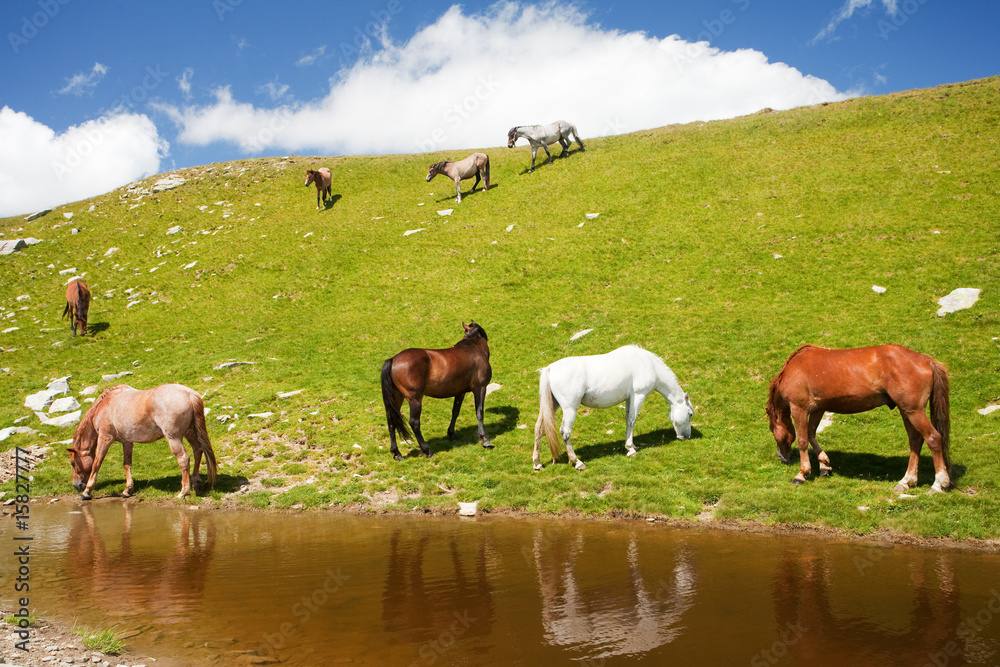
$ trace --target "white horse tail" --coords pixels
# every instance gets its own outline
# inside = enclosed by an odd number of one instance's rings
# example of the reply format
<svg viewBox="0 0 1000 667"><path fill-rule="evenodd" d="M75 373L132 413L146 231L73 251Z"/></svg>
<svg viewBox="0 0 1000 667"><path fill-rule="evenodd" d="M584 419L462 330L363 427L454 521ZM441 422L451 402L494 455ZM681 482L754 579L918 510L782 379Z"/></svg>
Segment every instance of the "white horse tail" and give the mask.
<svg viewBox="0 0 1000 667"><path fill-rule="evenodd" d="M578 134L576 127L572 124L570 124L569 127L572 133L573 137L580 147L581 150L584 150L584 145Z"/></svg>
<svg viewBox="0 0 1000 667"><path fill-rule="evenodd" d="M553 462L560 456L560 441L554 418L554 397L551 392L549 380L549 367L541 369L539 392L540 401L539 414L539 420L536 426L536 444L543 430L549 445Z"/></svg>

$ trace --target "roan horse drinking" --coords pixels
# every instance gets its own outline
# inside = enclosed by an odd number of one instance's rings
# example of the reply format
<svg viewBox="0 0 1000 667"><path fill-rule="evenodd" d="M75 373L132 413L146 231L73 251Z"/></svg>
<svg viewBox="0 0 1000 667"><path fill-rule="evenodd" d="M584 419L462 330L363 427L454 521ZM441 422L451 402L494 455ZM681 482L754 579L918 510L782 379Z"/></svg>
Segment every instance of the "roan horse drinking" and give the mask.
<svg viewBox="0 0 1000 667"><path fill-rule="evenodd" d="M457 202L461 202L462 197L461 190L461 181L475 176L475 181L470 191L470 195L482 179L484 183L484 191L490 188L490 168L489 157L483 153L474 153L460 161L443 161L432 164L429 168L426 181L430 181L438 174L446 175L455 182L457 197Z"/></svg>
<svg viewBox="0 0 1000 667"><path fill-rule="evenodd" d="M82 279L78 279L69 283L66 290L65 297L67 302L63 312L62 317L69 315L71 330L75 338L79 327L80 335L86 335L89 306L91 295L88 287Z"/></svg>
<svg viewBox="0 0 1000 667"><path fill-rule="evenodd" d="M216 478L216 458L207 432L203 402L200 394L180 384L166 384L143 392L126 385L117 385L105 390L84 415L73 436L73 446L68 448L72 469L72 484L84 500L91 499L98 472L113 442L122 442L126 487L123 496L130 496L134 490L131 468L133 443L149 443L165 437L181 471L181 490L178 497L191 495L193 482L195 488L200 486L200 466L202 454L206 458L209 486L213 486ZM190 476L190 462L181 438L187 439L195 455L193 480Z"/></svg>
<svg viewBox="0 0 1000 667"><path fill-rule="evenodd" d="M533 125L515 126L508 131L508 147L513 148L517 139L522 137L528 140L531 146L532 158L529 173L533 171L537 151L540 147L544 149L548 157L548 163L552 165L552 157L548 146L557 142L564 148L559 157L565 157L569 150L571 134L582 150L584 150L584 145L577 132L575 126L562 119L546 125Z"/></svg>
<svg viewBox="0 0 1000 667"><path fill-rule="evenodd" d="M479 437L484 449L493 447L486 435L483 418L486 390L492 376L486 332L473 320L466 326L463 322L464 337L449 349L406 349L384 362L381 373L382 396L386 412L390 438L390 450L396 460L403 459L396 442L396 432L408 439L410 434L399 410L405 397L409 404L409 424L424 455L429 458L433 455L420 430L420 417L423 397L442 398L454 397L452 416L448 431L448 438L454 441L456 421L466 393L473 392Z"/></svg>
<svg viewBox="0 0 1000 667"><path fill-rule="evenodd" d="M800 457L800 469L793 482L801 485L812 472L807 448L811 444L817 455L821 477L832 474L829 458L816 441L816 431L825 411L843 414L859 413L884 405L891 409L898 407L909 440L910 456L906 474L893 490L901 494L916 483L920 450L925 440L931 451L935 469L935 480L929 493L941 492L951 488L949 383L946 368L940 362L901 346L889 345L849 349L832 349L805 345L792 354L770 384L766 409L770 427L777 444L777 455L782 462L789 463L792 443L797 439ZM925 410L929 401L931 407L929 420Z"/></svg>
<svg viewBox="0 0 1000 667"><path fill-rule="evenodd" d="M317 210L321 210L321 195L322 197L322 209L326 208L328 195L332 199L332 178L330 170L325 167L315 170L309 169L306 173L306 179L304 185L314 184L317 191Z"/></svg>
<svg viewBox="0 0 1000 667"><path fill-rule="evenodd" d="M563 414L560 432L571 464L578 470L585 470L585 464L577 458L571 444L572 428L580 405L596 408L607 408L624 402L626 415L625 446L630 457L637 453L633 443L633 432L638 413L646 397L654 391L660 392L670 405L670 415L678 440L690 439L693 407L688 396L679 385L674 374L658 356L635 345L628 345L602 355L566 357L540 370L540 401L539 416L536 424L533 463L535 471L543 468L540 458L540 443L544 432L547 439L554 462L559 455L559 441L554 418L554 409L561 406Z"/></svg>

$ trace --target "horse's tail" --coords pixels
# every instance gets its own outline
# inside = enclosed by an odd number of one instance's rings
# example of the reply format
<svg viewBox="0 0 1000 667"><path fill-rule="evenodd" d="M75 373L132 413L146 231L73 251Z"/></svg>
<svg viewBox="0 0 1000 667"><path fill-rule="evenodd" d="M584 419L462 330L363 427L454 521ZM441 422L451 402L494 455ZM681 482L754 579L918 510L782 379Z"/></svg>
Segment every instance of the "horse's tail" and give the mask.
<svg viewBox="0 0 1000 667"><path fill-rule="evenodd" d="M392 358L385 360L382 368L381 377L381 382L383 401L386 413L388 427L392 436L393 430L399 433L402 438L408 440L412 439L406 422L403 418L399 409L395 404L394 397L394 393L396 389L392 377Z"/></svg>
<svg viewBox="0 0 1000 667"><path fill-rule="evenodd" d="M554 397L551 391L549 379L549 367L542 369L540 373L539 392L540 405L539 410L539 417L536 427L536 442L544 431L551 453L553 462L560 456L560 439L556 428L554 416Z"/></svg>
<svg viewBox="0 0 1000 667"><path fill-rule="evenodd" d="M67 301L62 314L61 319L64 319L68 313L70 313L71 306L69 301Z"/></svg>
<svg viewBox="0 0 1000 667"><path fill-rule="evenodd" d="M203 399L195 393L192 399L192 408L194 416L196 433L198 446L204 455L206 460L208 481L208 485L210 488L214 487L217 474L217 460L208 434L205 416L205 411Z"/></svg>
<svg viewBox="0 0 1000 667"><path fill-rule="evenodd" d="M488 190L490 186L490 159L488 155L487 155L484 168L485 185L485 189Z"/></svg>
<svg viewBox="0 0 1000 667"><path fill-rule="evenodd" d="M571 124L570 123L569 127L575 140L578 144L582 150L586 149L585 148L583 143L580 138L575 125Z"/></svg>
<svg viewBox="0 0 1000 667"><path fill-rule="evenodd" d="M930 400L930 413L932 425L940 433L942 453L947 471L951 479L950 440L950 413L949 382L946 367L938 361L931 359L932 375L932 384Z"/></svg>

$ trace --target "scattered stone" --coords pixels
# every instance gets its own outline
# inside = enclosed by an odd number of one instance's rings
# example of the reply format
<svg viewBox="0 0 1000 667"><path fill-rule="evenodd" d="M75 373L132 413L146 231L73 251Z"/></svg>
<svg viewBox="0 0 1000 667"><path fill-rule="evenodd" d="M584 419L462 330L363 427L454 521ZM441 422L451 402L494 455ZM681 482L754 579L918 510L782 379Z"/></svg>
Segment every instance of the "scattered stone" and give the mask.
<svg viewBox="0 0 1000 667"><path fill-rule="evenodd" d="M98 388L97 385L91 385L81 390L80 394L84 396L89 396L97 393Z"/></svg>
<svg viewBox="0 0 1000 667"><path fill-rule="evenodd" d="M42 424L51 426L60 427L70 426L79 422L82 416L82 410L78 410L74 412L65 414L59 417L54 418L50 418L44 413L40 412L36 412L36 416L38 417Z"/></svg>
<svg viewBox="0 0 1000 667"><path fill-rule="evenodd" d="M70 389L68 381L71 376L66 376L61 378L58 378L48 383L47 387L45 388L51 391L56 391L62 394L66 394L70 393Z"/></svg>
<svg viewBox="0 0 1000 667"><path fill-rule="evenodd" d="M783 256L779 254L776 253L773 255L774 259L779 259L783 258Z"/></svg>
<svg viewBox="0 0 1000 667"><path fill-rule="evenodd" d="M176 225L167 229L166 232L167 235L171 235L179 233L182 229L180 225Z"/></svg>
<svg viewBox="0 0 1000 667"><path fill-rule="evenodd" d="M111 381L116 380L122 377L128 376L134 373L131 371L118 372L120 373L103 375L101 377L101 381Z"/></svg>
<svg viewBox="0 0 1000 667"><path fill-rule="evenodd" d="M239 361L231 361L229 362L225 362L215 365L212 369L226 369L237 366L246 365L252 365L257 362Z"/></svg>
<svg viewBox="0 0 1000 667"><path fill-rule="evenodd" d="M468 503L464 502L459 502L459 514L462 516L475 516L477 512L477 502L472 502Z"/></svg>
<svg viewBox="0 0 1000 667"><path fill-rule="evenodd" d="M943 316L948 313L970 308L978 301L982 289L976 288L958 288L936 302L941 306L937 312L938 317Z"/></svg>
<svg viewBox="0 0 1000 667"><path fill-rule="evenodd" d="M27 246L34 245L41 242L37 239L31 238L7 240L0 241L0 255L8 255Z"/></svg>
<svg viewBox="0 0 1000 667"><path fill-rule="evenodd" d="M25 218L25 221L31 222L44 216L52 212L52 209L45 209L32 214Z"/></svg>
<svg viewBox="0 0 1000 667"><path fill-rule="evenodd" d="M20 329L20 327L11 327L6 329L5 329L1 332L5 334L10 333L16 331Z"/></svg>
<svg viewBox="0 0 1000 667"><path fill-rule="evenodd" d="M187 270L192 268L197 264L197 260L188 264L183 267L183 270Z"/></svg>
<svg viewBox="0 0 1000 667"><path fill-rule="evenodd" d="M265 419L271 417L273 414L273 412L264 412L262 413L258 413L248 414L246 418L258 418Z"/></svg>
<svg viewBox="0 0 1000 667"><path fill-rule="evenodd" d="M109 257L117 251L120 249L116 247L112 247L108 249L104 255L105 257Z"/></svg>
<svg viewBox="0 0 1000 667"><path fill-rule="evenodd" d="M592 332L594 329L586 329L577 332L571 336L571 341L576 340Z"/></svg>
<svg viewBox="0 0 1000 667"><path fill-rule="evenodd" d="M871 289L875 292L881 294L886 292L886 288L881 286L873 285Z"/></svg>
<svg viewBox="0 0 1000 667"><path fill-rule="evenodd" d="M976 411L980 413L980 414L985 415L991 414L993 412L1000 410L1000 404L992 404Z"/></svg>
<svg viewBox="0 0 1000 667"><path fill-rule="evenodd" d="M35 434L38 432L30 427L18 426L13 426L0 429L0 441L6 440L10 435L17 434Z"/></svg>
<svg viewBox="0 0 1000 667"><path fill-rule="evenodd" d="M486 396L488 396L492 393L498 390L502 389L502 385L495 383L490 383L486 389Z"/></svg>
<svg viewBox="0 0 1000 667"><path fill-rule="evenodd" d="M73 218L74 214L75 213L69 212L64 212L63 214L64 218L68 220Z"/></svg>
<svg viewBox="0 0 1000 667"><path fill-rule="evenodd" d="M599 213L586 213L585 216L588 219L596 219L599 215Z"/></svg>
<svg viewBox="0 0 1000 667"><path fill-rule="evenodd" d="M46 389L26 397L24 403L24 407L28 408L34 411L46 410L51 405L55 398L64 392L50 390Z"/></svg>
<svg viewBox="0 0 1000 667"><path fill-rule="evenodd" d="M833 413L825 412L816 430L817 433L820 433L833 424Z"/></svg>
<svg viewBox="0 0 1000 667"><path fill-rule="evenodd" d="M78 270L74 267L72 268L65 269L59 271L59 275L66 275L72 273L74 273Z"/></svg>
<svg viewBox="0 0 1000 667"><path fill-rule="evenodd" d="M25 294L25 295L18 296L16 299L17 301L28 300L30 299L30 295Z"/></svg>
<svg viewBox="0 0 1000 667"><path fill-rule="evenodd" d="M156 193L176 188L185 183L187 180L176 175L172 175L161 179L152 185L151 192Z"/></svg>
<svg viewBox="0 0 1000 667"><path fill-rule="evenodd" d="M443 210L438 210L437 213L441 216L450 216L454 209L445 209Z"/></svg>
<svg viewBox="0 0 1000 667"><path fill-rule="evenodd" d="M515 225L513 224L512 224L507 227L506 226L506 231L509 232L510 232L514 229Z"/></svg>
<svg viewBox="0 0 1000 667"><path fill-rule="evenodd" d="M403 236L408 236L419 232L424 231L425 228L419 228L421 229L408 230L404 232Z"/></svg>
<svg viewBox="0 0 1000 667"><path fill-rule="evenodd" d="M49 413L70 412L77 410L81 407L78 401L73 396L67 396L53 401L48 410Z"/></svg>
<svg viewBox="0 0 1000 667"><path fill-rule="evenodd" d="M292 396L300 394L304 390L292 390L294 391L282 392L277 392L277 397L282 399L291 397Z"/></svg>

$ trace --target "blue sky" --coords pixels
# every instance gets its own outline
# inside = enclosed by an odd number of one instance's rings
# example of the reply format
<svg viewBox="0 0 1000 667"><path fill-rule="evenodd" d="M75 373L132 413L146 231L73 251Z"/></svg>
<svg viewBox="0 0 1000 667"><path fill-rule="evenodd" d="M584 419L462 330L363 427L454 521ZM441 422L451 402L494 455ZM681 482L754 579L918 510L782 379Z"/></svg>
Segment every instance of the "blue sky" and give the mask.
<svg viewBox="0 0 1000 667"><path fill-rule="evenodd" d="M941 0L714 0L702 2L579 2L513 3L386 0L346 3L301 1L293 5L249 0L86 2L79 0L6 0L0 6L0 216L14 215L99 194L141 177L178 168L259 155L404 153L504 145L509 126L566 118L577 125L583 137L613 134L673 123L733 117L767 107L780 109L859 95L880 94L1000 74L1000 2Z"/></svg>

